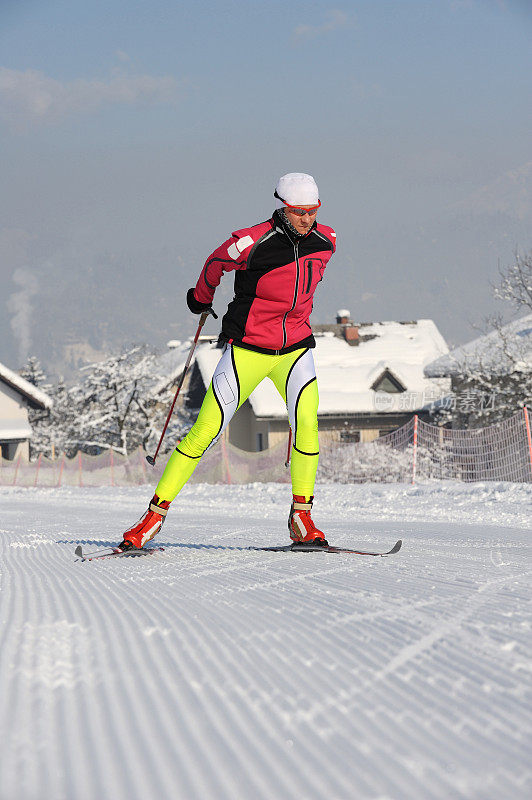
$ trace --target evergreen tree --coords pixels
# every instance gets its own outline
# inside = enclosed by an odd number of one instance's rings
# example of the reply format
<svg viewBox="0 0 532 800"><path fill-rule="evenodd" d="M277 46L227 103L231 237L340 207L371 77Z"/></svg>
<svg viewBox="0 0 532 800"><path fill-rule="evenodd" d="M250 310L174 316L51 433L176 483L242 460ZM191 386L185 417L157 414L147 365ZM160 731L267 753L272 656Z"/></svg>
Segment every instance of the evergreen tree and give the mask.
<svg viewBox="0 0 532 800"><path fill-rule="evenodd" d="M24 367L19 372L22 378L23 378L36 387L41 389L47 393L50 388L50 384L47 383L46 375L38 359L34 356L29 356Z"/></svg>
<svg viewBox="0 0 532 800"><path fill-rule="evenodd" d="M45 455L49 455L50 447L49 432L51 421L52 409L31 408L31 405L28 409L28 421L32 429L32 434L29 451L30 459L35 459L41 452ZM22 377L34 386L47 394L52 397L53 389L51 384L47 382L47 377L38 359L34 356L30 356L24 366L19 372Z"/></svg>

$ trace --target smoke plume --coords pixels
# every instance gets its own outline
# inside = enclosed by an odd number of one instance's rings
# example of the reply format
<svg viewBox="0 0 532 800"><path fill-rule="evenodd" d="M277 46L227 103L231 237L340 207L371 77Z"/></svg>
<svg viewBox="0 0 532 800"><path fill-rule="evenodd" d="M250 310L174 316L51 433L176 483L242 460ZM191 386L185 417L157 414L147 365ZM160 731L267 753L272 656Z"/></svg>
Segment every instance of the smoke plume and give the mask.
<svg viewBox="0 0 532 800"><path fill-rule="evenodd" d="M29 268L19 267L14 272L12 276L13 283L19 288L7 299L7 307L12 315L10 324L17 343L19 364L23 365L29 355L32 342L31 336L33 311L32 298L38 293L38 280L35 274Z"/></svg>

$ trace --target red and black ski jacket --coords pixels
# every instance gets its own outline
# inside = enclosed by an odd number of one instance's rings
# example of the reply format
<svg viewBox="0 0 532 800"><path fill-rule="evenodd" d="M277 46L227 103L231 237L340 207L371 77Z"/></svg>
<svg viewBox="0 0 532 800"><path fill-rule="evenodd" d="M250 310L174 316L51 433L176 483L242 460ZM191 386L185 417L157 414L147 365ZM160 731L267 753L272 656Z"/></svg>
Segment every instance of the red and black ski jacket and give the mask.
<svg viewBox="0 0 532 800"><path fill-rule="evenodd" d="M325 268L336 247L336 234L332 228L316 222L305 236L297 236L288 229L277 210L269 220L235 232L208 257L194 291L194 297L199 303L211 304L223 273L235 270L234 296L222 321L222 339L242 347L266 353L283 354L302 347L315 347L315 342L309 321L315 289L322 279Z"/></svg>

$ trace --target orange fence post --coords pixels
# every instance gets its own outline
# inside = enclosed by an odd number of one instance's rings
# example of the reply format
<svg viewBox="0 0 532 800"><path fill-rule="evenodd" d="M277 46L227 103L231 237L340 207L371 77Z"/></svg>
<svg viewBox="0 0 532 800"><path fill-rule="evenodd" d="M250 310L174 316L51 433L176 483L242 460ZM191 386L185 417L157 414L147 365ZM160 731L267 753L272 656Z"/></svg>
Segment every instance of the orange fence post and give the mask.
<svg viewBox="0 0 532 800"><path fill-rule="evenodd" d="M230 470L225 438L225 432L224 432L221 439L222 455L226 473L226 480L227 484L232 484Z"/></svg>
<svg viewBox="0 0 532 800"><path fill-rule="evenodd" d="M37 463L34 483L34 487L36 487L37 486L39 471L41 465L42 457L42 453L40 453L39 456Z"/></svg>
<svg viewBox="0 0 532 800"><path fill-rule="evenodd" d="M418 415L414 415L414 424L413 447L413 459L412 480L412 484L415 484L416 479L417 463L418 432Z"/></svg>
<svg viewBox="0 0 532 800"><path fill-rule="evenodd" d="M111 446L110 453L110 472L111 486L114 486L114 457L113 453L114 453L113 449Z"/></svg>
<svg viewBox="0 0 532 800"><path fill-rule="evenodd" d="M144 483L147 483L146 467L145 460L145 456L143 456L142 450L140 446L139 447L139 456L142 472Z"/></svg>
<svg viewBox="0 0 532 800"><path fill-rule="evenodd" d="M65 452L63 452L62 457L59 473L57 486L60 487L62 482L62 477L65 461Z"/></svg>
<svg viewBox="0 0 532 800"><path fill-rule="evenodd" d="M529 457L531 472L532 476L532 440L530 422L528 412L528 407L525 405L523 408L525 419L525 427L527 435L528 448L529 452Z"/></svg>
<svg viewBox="0 0 532 800"><path fill-rule="evenodd" d="M78 462L79 482L79 486L81 487L83 486L82 477L82 466L81 451L78 451Z"/></svg>
<svg viewBox="0 0 532 800"><path fill-rule="evenodd" d="M17 485L16 484L18 474L20 463L21 457L21 453L19 453L15 470L15 473L13 481L13 486Z"/></svg>

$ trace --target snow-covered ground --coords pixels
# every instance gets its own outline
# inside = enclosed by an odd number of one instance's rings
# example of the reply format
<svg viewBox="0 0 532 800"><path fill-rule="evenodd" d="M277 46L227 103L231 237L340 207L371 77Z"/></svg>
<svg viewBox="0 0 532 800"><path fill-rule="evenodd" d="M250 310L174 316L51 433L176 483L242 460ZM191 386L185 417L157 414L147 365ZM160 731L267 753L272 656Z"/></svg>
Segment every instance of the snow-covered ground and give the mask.
<svg viewBox="0 0 532 800"><path fill-rule="evenodd" d="M386 559L343 555L251 552L245 546L285 542L289 487L283 485L187 486L175 503L159 539L166 551L145 558L74 562L74 547L80 542L87 548L117 542L120 532L140 515L150 495L150 489L0 489L0 734L0 800L296 800L424 800L441 799L516 800L532 797L530 555L531 490L520 484L435 484L414 487L397 485L323 486L318 489L314 517L333 543L379 549L404 538L402 552Z"/></svg>

